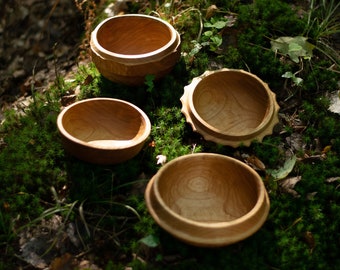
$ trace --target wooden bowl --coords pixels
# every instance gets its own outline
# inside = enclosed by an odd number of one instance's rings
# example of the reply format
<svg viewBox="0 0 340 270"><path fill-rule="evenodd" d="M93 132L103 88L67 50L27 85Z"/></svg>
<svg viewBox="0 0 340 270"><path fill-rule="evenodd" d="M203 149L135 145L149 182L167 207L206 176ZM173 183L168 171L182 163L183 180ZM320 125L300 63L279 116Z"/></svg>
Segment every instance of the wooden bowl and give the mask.
<svg viewBox="0 0 340 270"><path fill-rule="evenodd" d="M147 186L145 193L146 204L150 213L157 223L164 229L177 238L191 245L206 247L215 247L227 245L240 241L254 234L263 224L267 218L270 206L269 198L261 178L252 168L238 160L223 155L208 153L202 153L182 156L171 161L163 166L150 181Z"/></svg>
<svg viewBox="0 0 340 270"><path fill-rule="evenodd" d="M114 164L123 162L132 158L140 152L151 131L151 124L149 119L143 111L131 103L122 100L107 98L94 98L80 101L79 101L67 107L58 115L57 124L65 150L76 157L87 162L99 164Z"/></svg>
<svg viewBox="0 0 340 270"><path fill-rule="evenodd" d="M170 24L163 20L152 16L136 14L128 14L111 17L105 20L98 25L92 33L90 43L92 56L92 60L101 74L105 77L112 81L129 85L140 85L144 83L146 75L153 75L158 79L170 72L173 67L180 58L180 36L176 30Z"/></svg>
<svg viewBox="0 0 340 270"><path fill-rule="evenodd" d="M275 95L263 81L253 74L242 70L224 69L214 71L207 71L202 75L193 79L191 83L184 88L184 93L181 98L182 106L182 111L186 118L188 123L207 140L213 141L217 143L234 147L242 145L249 146L253 140L262 141L263 137L272 133L274 126L279 122L278 117L278 113L279 107L275 99Z"/></svg>

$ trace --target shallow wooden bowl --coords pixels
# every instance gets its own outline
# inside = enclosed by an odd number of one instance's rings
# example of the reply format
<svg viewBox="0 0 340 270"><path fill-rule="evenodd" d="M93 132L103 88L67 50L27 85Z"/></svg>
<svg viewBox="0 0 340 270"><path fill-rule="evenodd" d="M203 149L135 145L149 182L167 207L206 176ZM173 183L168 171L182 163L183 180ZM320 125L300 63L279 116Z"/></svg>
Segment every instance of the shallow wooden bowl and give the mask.
<svg viewBox="0 0 340 270"><path fill-rule="evenodd" d="M227 245L240 241L254 234L263 224L268 216L270 205L267 193L261 178L254 170L247 165L235 159L223 155L208 153L201 153L182 156L171 161L163 166L150 181L145 192L145 198L148 209L151 215L160 226L174 236L183 241L196 246L209 247L215 247Z"/></svg>
<svg viewBox="0 0 340 270"><path fill-rule="evenodd" d="M112 81L130 85L138 85L144 83L146 75L154 75L156 80L169 73L180 57L180 36L173 26L161 19L146 15L136 14L128 14L109 18L100 23L91 34L91 39L90 43L91 47L92 59L100 73L105 77Z"/></svg>
<svg viewBox="0 0 340 270"><path fill-rule="evenodd" d="M249 146L253 140L261 141L263 137L272 133L274 127L278 122L278 113L279 107L275 99L275 95L263 81L253 74L242 70L224 69L214 71L208 71L196 78L188 85L184 89L184 93L181 98L182 106L182 112L186 116L187 122L191 124L194 130L198 132L206 139L218 143L235 147L242 145Z"/></svg>
<svg viewBox="0 0 340 270"><path fill-rule="evenodd" d="M94 98L76 102L66 108L58 115L57 124L65 150L79 159L92 163L101 164L113 164L120 163L132 158L138 154L142 148L151 131L151 124L149 119L143 111L131 103L122 100L107 98Z"/></svg>

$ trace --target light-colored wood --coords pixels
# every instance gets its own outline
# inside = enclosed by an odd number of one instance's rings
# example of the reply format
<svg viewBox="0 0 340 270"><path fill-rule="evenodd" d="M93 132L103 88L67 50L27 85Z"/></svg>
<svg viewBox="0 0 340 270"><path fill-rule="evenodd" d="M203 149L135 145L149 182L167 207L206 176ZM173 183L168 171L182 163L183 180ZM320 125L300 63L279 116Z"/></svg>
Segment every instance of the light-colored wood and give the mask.
<svg viewBox="0 0 340 270"><path fill-rule="evenodd" d="M206 140L210 140L225 145L236 147L242 144L248 147L253 140L261 141L264 136L271 134L275 125L279 122L278 117L278 113L279 107L275 99L275 95L263 81L253 74L242 70L224 69L214 71L207 71L202 75L193 79L191 83L184 88L184 93L181 98L182 106L182 112L186 116L187 122L191 124L194 130L200 133Z"/></svg>
<svg viewBox="0 0 340 270"><path fill-rule="evenodd" d="M129 147L133 141L134 140L112 140L108 139L104 140L100 139L101 140L96 140L88 141L87 143L95 147L104 148L114 148Z"/></svg>
<svg viewBox="0 0 340 270"><path fill-rule="evenodd" d="M174 236L185 242L196 246L213 247L228 245L242 240L254 234L263 224L268 216L270 205L268 195L261 178L254 170L247 165L235 159L223 155L208 153L201 153L183 156L175 159L164 165L149 182L145 194L146 204L151 215L160 226Z"/></svg>
<svg viewBox="0 0 340 270"><path fill-rule="evenodd" d="M90 42L92 59L98 69L103 76L115 82L131 85L137 85L145 83L145 76L150 74L154 75L158 79L170 72L173 67L180 58L180 45L181 41L180 36L176 30L167 22L152 16L137 14L128 14L108 18L98 25L92 33Z"/></svg>
<svg viewBox="0 0 340 270"><path fill-rule="evenodd" d="M113 164L123 162L137 155L143 146L151 131L151 124L146 114L140 109L132 104L122 100L107 98L94 98L76 102L63 110L59 115L57 120L57 124L65 149L78 158L88 162L102 164Z"/></svg>

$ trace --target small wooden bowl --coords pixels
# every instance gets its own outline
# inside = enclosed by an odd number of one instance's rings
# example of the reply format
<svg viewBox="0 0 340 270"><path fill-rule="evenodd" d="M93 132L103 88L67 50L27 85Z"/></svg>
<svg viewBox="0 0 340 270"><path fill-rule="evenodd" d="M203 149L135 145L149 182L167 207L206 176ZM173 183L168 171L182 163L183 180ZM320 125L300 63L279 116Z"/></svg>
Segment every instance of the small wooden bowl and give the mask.
<svg viewBox="0 0 340 270"><path fill-rule="evenodd" d="M66 108L58 115L57 124L65 150L79 159L92 163L101 164L114 164L123 162L132 158L140 152L151 131L151 124L149 119L143 111L131 103L122 100L107 98L93 98L76 102Z"/></svg>
<svg viewBox="0 0 340 270"><path fill-rule="evenodd" d="M182 156L175 159L164 165L148 183L145 193L146 204L150 213L157 223L164 229L177 238L192 245L206 247L215 247L227 245L240 241L254 234L263 224L267 218L270 206L269 198L261 178L252 168L238 160L223 155L208 153L201 153Z"/></svg>
<svg viewBox="0 0 340 270"><path fill-rule="evenodd" d="M144 83L146 75L153 75L158 79L170 72L173 67L180 58L180 36L176 30L170 24L163 20L152 16L137 14L128 14L111 17L105 20L98 25L92 33L90 43L92 55L92 59L100 73L105 77L112 81L129 85L140 85Z"/></svg>
<svg viewBox="0 0 340 270"><path fill-rule="evenodd" d="M181 98L182 106L182 113L186 116L187 122L191 124L194 130L198 132L206 139L218 143L235 147L242 145L249 146L251 142L255 140L262 141L263 137L272 133L274 126L279 122L278 117L278 113L279 107L275 99L275 95L263 81L253 74L242 70L224 69L214 71L207 71L199 77L194 78L192 82L184 88L184 93Z"/></svg>

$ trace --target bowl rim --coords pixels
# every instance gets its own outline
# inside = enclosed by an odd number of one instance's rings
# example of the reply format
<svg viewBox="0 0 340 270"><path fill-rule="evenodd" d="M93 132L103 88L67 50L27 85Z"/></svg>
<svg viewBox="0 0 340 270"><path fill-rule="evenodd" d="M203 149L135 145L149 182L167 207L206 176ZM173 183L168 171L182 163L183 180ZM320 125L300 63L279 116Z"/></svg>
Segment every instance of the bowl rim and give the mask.
<svg viewBox="0 0 340 270"><path fill-rule="evenodd" d="M160 169L156 174L149 182L149 192L151 192L151 186L155 196L160 204L167 214L180 221L184 223L192 226L197 227L208 229L219 229L226 228L239 225L246 221L252 217L261 209L266 198L268 196L265 187L261 178L251 167L240 161L234 158L233 158L219 154L211 153L194 153L175 158L164 165ZM160 194L158 187L159 183L158 184L159 175L163 174L167 169L169 167L185 159L197 158L204 157L216 157L227 161L232 162L243 168L253 175L256 181L256 185L258 188L257 192L258 192L257 200L251 210L244 215L240 217L230 221L212 222L207 222L197 221L183 217L175 212L165 203ZM156 216L157 215L156 211L152 210ZM159 221L163 223L162 219ZM163 224L167 226L169 225Z"/></svg>
<svg viewBox="0 0 340 270"><path fill-rule="evenodd" d="M122 61L131 60L154 58L156 56L160 54L161 58L163 57L162 51L166 55L177 49L180 43L180 36L171 24L166 21L156 17L148 15L140 14L124 14L122 15L116 15L108 18L99 23L95 28L91 34L91 42L97 49L97 53L106 55L106 56L117 59ZM113 52L108 50L101 46L98 41L97 36L98 32L103 25L110 21L122 18L128 18L133 17L145 18L157 21L165 25L169 30L171 34L171 38L165 45L158 49L147 53L141 54L122 54Z"/></svg>
<svg viewBox="0 0 340 270"><path fill-rule="evenodd" d="M131 148L136 146L143 142L147 139L151 132L151 124L150 120L144 111L143 112L140 108L133 104L124 100L112 98L105 98L100 97L96 98L90 98L78 101L77 101L66 107L60 112L57 118L57 126L60 133L70 141L88 147L95 149L104 150L115 150ZM128 147L124 146L119 147L99 146L94 146L85 141L79 139L71 135L64 127L62 123L65 115L70 109L80 104L92 102L94 101L107 101L117 103L121 103L126 105L132 108L138 112L141 116L145 123L145 128L143 134L136 139L131 140L132 142Z"/></svg>
<svg viewBox="0 0 340 270"><path fill-rule="evenodd" d="M235 138L244 139L251 138L261 133L264 128L269 124L274 116L274 98L267 84L256 75L241 69L232 69L225 68L217 70L204 72L201 76L195 78L190 85L186 86L186 88L190 88L193 90L189 92L188 100L191 114L193 115L195 120L201 125L208 129L216 135L219 136L224 136L228 138ZM223 132L213 126L203 119L197 111L194 105L193 99L194 93L198 85L207 78L212 75L219 73L230 73L228 72L239 73L249 76L253 78L262 85L268 98L268 107L260 124L255 127L252 131L245 134L240 134L240 135L233 133Z"/></svg>

